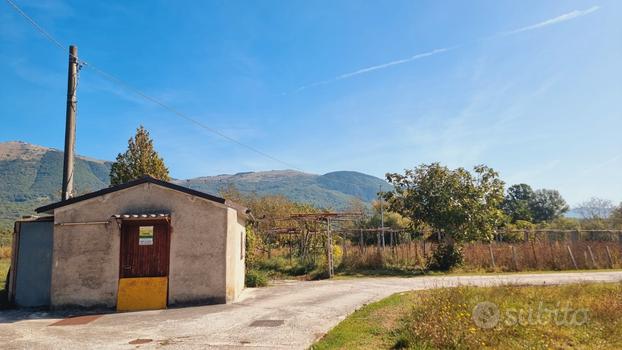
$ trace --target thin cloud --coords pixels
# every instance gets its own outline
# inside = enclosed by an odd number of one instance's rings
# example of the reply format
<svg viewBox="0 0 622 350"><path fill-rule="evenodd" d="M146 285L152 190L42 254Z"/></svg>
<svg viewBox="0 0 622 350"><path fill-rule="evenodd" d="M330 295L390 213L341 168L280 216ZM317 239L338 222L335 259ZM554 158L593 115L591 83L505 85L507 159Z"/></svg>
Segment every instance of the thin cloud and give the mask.
<svg viewBox="0 0 622 350"><path fill-rule="evenodd" d="M333 78L308 84L300 87L293 91L295 93L311 88L332 83L341 80L347 79L374 71L385 69L390 67L407 63L420 59L443 53L465 46L465 44L450 47L434 49L434 50L414 55L410 57L368 67L359 69L348 73L342 74ZM491 39L516 34L527 31L533 30L567 21L587 15L600 9L600 6L594 6L585 10L575 10L547 20L531 25L504 32L498 33L490 37L481 38L475 41ZM286 95L287 93L281 94Z"/></svg>
<svg viewBox="0 0 622 350"><path fill-rule="evenodd" d="M455 47L440 48L427 52L417 54L407 58L397 60L382 64L372 66L364 68L351 72L339 75L331 79L325 80L302 86L295 90L296 93L309 88L327 84L341 80L351 78L358 75L367 73L378 70L384 69L389 67L406 63L423 58L431 56L452 50L458 48L458 46L453 46Z"/></svg>
<svg viewBox="0 0 622 350"><path fill-rule="evenodd" d="M567 21L590 14L600 9L600 6L594 6L590 8L585 10L575 10L571 12L564 14L554 18L549 19L539 23L505 32L499 33L499 35L503 36L510 35L532 30L541 28L547 26L556 24Z"/></svg>
<svg viewBox="0 0 622 350"><path fill-rule="evenodd" d="M387 68L392 66L407 63L419 59L431 56L451 50L457 47L451 47L449 48L442 48L433 50L428 52L417 54L408 58L398 60L382 64L360 69L356 71L349 73L343 74L335 78L334 80L340 80L349 78L357 75L362 74L381 69Z"/></svg>

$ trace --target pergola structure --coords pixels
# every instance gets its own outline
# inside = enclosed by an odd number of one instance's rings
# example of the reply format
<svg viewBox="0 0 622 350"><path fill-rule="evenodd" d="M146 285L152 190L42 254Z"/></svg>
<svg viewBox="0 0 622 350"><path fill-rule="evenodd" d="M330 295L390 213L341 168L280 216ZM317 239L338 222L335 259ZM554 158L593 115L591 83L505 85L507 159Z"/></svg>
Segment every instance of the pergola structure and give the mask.
<svg viewBox="0 0 622 350"><path fill-rule="evenodd" d="M403 232L403 230L397 230L383 227L362 229L346 228L334 228L335 223L352 222L363 217L363 213L359 212L320 212L318 213L299 213L290 215L285 217L273 218L270 220L277 221L284 221L295 222L297 224L283 227L271 227L260 233L268 235L289 235L287 236L307 234L325 235L326 238L325 245L327 261L327 271L329 278L334 276L334 263L332 246L334 234L343 235L344 241L348 234L359 234L359 243L362 249L364 242L364 233L374 233L378 234L378 248L384 247L384 240L381 241L380 234L387 233L392 233L391 240L393 242L393 234ZM310 231L310 230L303 228L305 223L318 223L326 228ZM345 255L346 253L346 246L344 242L343 249ZM290 256L291 254L291 245L290 247Z"/></svg>

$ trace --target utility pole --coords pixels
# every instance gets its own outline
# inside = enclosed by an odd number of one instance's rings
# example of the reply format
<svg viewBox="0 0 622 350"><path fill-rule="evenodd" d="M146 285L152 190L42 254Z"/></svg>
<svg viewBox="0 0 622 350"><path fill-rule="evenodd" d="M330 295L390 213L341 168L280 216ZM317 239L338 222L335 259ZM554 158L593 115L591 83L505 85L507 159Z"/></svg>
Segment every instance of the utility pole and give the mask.
<svg viewBox="0 0 622 350"><path fill-rule="evenodd" d="M69 50L68 80L66 109L66 118L65 137L64 152L63 177L61 199L66 200L73 196L74 168L75 135L76 125L77 97L76 97L78 66L78 54L76 46L70 45Z"/></svg>

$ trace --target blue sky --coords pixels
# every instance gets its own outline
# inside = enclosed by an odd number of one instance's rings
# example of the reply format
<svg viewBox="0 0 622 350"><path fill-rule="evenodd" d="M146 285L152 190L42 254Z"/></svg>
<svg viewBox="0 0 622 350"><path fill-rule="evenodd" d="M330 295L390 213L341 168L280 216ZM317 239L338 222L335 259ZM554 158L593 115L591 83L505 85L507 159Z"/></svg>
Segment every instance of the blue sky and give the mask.
<svg viewBox="0 0 622 350"><path fill-rule="evenodd" d="M537 188L556 188L572 205L594 196L622 202L622 1L138 1L39 1L13 0L61 42L77 44L80 57L209 126L307 172L322 173L338 170L355 170L378 176L435 160L452 167L486 164L496 169L508 184L526 182ZM111 83L86 68L81 71L78 99L77 153L111 161L123 149L138 124L147 126L174 177L180 178L286 167L197 127ZM6 3L0 4L0 97L2 125L0 141L21 140L50 147L63 148L67 54L47 41Z"/></svg>

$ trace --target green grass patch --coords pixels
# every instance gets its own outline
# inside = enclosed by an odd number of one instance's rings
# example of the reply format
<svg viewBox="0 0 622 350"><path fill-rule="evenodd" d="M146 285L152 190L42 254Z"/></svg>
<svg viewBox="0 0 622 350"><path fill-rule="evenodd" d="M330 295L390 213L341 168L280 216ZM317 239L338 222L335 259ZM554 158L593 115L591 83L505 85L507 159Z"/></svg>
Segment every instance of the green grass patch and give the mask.
<svg viewBox="0 0 622 350"><path fill-rule="evenodd" d="M612 284L581 284L558 286L459 287L400 293L361 308L348 317L311 348L315 349L482 349L552 349L579 348L622 349L622 283ZM474 321L473 313L478 314L475 308L481 302L489 302L497 306L499 321L490 323L483 328ZM491 320L479 318L474 317L478 320Z"/></svg>
<svg viewBox="0 0 622 350"><path fill-rule="evenodd" d="M268 282L268 277L263 271L259 270L252 270L252 269L246 271L245 280L245 286L248 287L263 287L267 286Z"/></svg>
<svg viewBox="0 0 622 350"><path fill-rule="evenodd" d="M0 310L6 307L8 302L7 299L7 290L5 289L6 283L7 274L9 269L10 263L10 259L6 259L0 258Z"/></svg>
<svg viewBox="0 0 622 350"><path fill-rule="evenodd" d="M5 287L6 280L8 271L10 264L10 259L0 259L0 291L4 289Z"/></svg>

